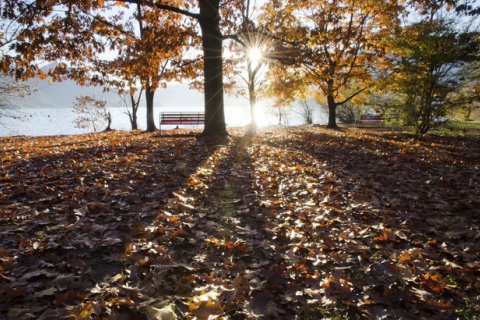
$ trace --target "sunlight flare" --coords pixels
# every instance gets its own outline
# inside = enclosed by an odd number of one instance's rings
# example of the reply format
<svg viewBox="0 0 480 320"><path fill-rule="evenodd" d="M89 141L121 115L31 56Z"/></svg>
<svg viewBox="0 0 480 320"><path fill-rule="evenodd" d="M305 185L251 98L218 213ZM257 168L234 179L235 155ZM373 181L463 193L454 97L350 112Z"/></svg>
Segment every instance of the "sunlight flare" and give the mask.
<svg viewBox="0 0 480 320"><path fill-rule="evenodd" d="M261 48L259 47L253 47L248 50L248 55L249 61L255 64L259 64L263 58L263 53Z"/></svg>

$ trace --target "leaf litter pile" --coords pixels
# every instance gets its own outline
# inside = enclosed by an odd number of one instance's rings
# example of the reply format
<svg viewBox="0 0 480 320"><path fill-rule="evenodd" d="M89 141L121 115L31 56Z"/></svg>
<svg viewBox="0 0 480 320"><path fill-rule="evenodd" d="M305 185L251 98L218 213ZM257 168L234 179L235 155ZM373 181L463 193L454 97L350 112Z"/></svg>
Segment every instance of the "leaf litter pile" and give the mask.
<svg viewBox="0 0 480 320"><path fill-rule="evenodd" d="M0 318L13 319L338 319L478 319L480 312L480 143L478 139L429 136L418 139L408 135L355 129L334 131L313 127L263 129L254 137L237 131L227 140L210 140L181 131L167 135L119 132L63 137L17 137L0 139L1 174L0 179Z"/></svg>

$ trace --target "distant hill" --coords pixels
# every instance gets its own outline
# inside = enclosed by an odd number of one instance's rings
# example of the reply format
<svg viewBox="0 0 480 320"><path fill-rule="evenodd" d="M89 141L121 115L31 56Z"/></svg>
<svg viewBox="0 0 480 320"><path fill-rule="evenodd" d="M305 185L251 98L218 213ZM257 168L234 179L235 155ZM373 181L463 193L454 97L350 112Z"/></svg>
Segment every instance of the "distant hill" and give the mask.
<svg viewBox="0 0 480 320"><path fill-rule="evenodd" d="M60 82L52 82L48 79L32 79L28 82L37 90L26 97L19 100L22 107L35 108L70 108L74 102L76 97L80 95L90 95L108 101L109 107L123 107L119 98L115 91L104 92L104 87L84 87L80 86L71 80L67 80ZM204 103L203 93L197 90L193 90L186 84L173 83L165 89L158 89L155 95L155 108L167 109L168 111L172 111L178 108L184 110L198 110L203 109ZM246 105L246 100L241 98L226 96L226 105L233 106ZM47 70L53 67L53 63L42 68L43 70Z"/></svg>

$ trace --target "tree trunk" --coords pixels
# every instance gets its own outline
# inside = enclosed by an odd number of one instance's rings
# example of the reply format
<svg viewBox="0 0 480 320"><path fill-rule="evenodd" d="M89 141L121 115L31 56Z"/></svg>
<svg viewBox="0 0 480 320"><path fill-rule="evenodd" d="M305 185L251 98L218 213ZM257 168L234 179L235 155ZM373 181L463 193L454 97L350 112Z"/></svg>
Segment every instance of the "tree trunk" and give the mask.
<svg viewBox="0 0 480 320"><path fill-rule="evenodd" d="M131 102L132 112L133 113L129 114L131 125L132 130L134 130L138 129L137 114L138 106L135 101L134 96L130 95Z"/></svg>
<svg viewBox="0 0 480 320"><path fill-rule="evenodd" d="M251 121L250 126L253 130L254 129L257 127L257 122L255 109L255 105L254 101L251 101L255 99L250 99L250 109Z"/></svg>
<svg viewBox="0 0 480 320"><path fill-rule="evenodd" d="M146 100L146 104L147 112L146 111L147 119L147 127L146 131L151 132L155 131L156 129L155 123L154 120L154 93L155 93L154 89L151 88L153 87L148 86L145 93Z"/></svg>
<svg viewBox="0 0 480 320"><path fill-rule="evenodd" d="M334 100L333 96L329 95L328 97L327 95L328 108L329 112L328 117L328 123L327 128L337 129L338 127L336 121L336 109L337 105Z"/></svg>
<svg viewBox="0 0 480 320"><path fill-rule="evenodd" d="M132 115L131 125L132 129L133 130L137 130L138 128L137 111L135 110Z"/></svg>
<svg viewBox="0 0 480 320"><path fill-rule="evenodd" d="M467 109L466 112L465 120L467 121L471 121L471 115L472 111L471 109Z"/></svg>
<svg viewBox="0 0 480 320"><path fill-rule="evenodd" d="M250 126L252 130L255 130L257 126L257 122L255 110L257 101L256 93L255 88L255 73L253 72L251 62L249 62L248 65L248 89L249 99L250 109L251 121Z"/></svg>
<svg viewBox="0 0 480 320"><path fill-rule="evenodd" d="M96 129L95 121L92 115L89 117L91 118L91 122L93 127L94 132L98 131Z"/></svg>
<svg viewBox="0 0 480 320"><path fill-rule="evenodd" d="M107 114L107 126L105 130L105 131L109 132L107 131L111 131L111 125L112 119L111 114L109 111Z"/></svg>
<svg viewBox="0 0 480 320"><path fill-rule="evenodd" d="M219 10L219 0L199 0L200 6L200 25L202 33L202 42L204 57L204 69L205 113L205 122L204 135L211 136L216 135L225 136L228 134L226 128L224 110L224 95L223 72L222 47L222 36L219 26L220 19Z"/></svg>

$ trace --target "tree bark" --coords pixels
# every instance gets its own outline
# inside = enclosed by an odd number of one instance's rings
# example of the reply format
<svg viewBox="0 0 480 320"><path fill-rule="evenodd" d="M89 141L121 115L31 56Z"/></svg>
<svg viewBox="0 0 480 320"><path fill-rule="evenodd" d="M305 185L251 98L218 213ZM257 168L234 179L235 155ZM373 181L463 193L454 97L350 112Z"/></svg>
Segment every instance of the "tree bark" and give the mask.
<svg viewBox="0 0 480 320"><path fill-rule="evenodd" d="M224 109L224 95L223 72L222 45L222 36L219 25L220 20L219 9L219 0L199 0L200 8L200 18L199 20L202 33L202 42L204 57L204 69L205 113L205 125L203 134L209 136L217 135L222 136L228 135L226 128Z"/></svg>
<svg viewBox="0 0 480 320"><path fill-rule="evenodd" d="M327 128L337 129L338 127L336 121L336 110L337 104L336 104L334 99L333 96L329 95L327 97L328 108L329 112L328 117L328 121Z"/></svg>
<svg viewBox="0 0 480 320"><path fill-rule="evenodd" d="M156 129L155 123L154 120L154 92L155 94L154 88L153 90L151 86L148 86L145 93L146 101L146 105L147 113L146 111L147 119L147 127L146 131L151 132L155 131Z"/></svg>
<svg viewBox="0 0 480 320"><path fill-rule="evenodd" d="M132 130L134 130L138 129L137 114L138 106L134 98L134 96L130 95L131 102L132 112L133 113L129 114L131 125Z"/></svg>
<svg viewBox="0 0 480 320"><path fill-rule="evenodd" d="M107 114L106 120L107 118L107 126L105 130L105 131L109 132L107 131L111 131L111 125L112 119L111 114L109 111Z"/></svg>
<svg viewBox="0 0 480 320"><path fill-rule="evenodd" d="M252 71L252 65L250 61L248 64L248 89L249 99L250 109L251 121L250 126L253 131L257 128L257 123L256 114L255 110L257 101L255 86L255 81L256 75L254 71L253 69Z"/></svg>

